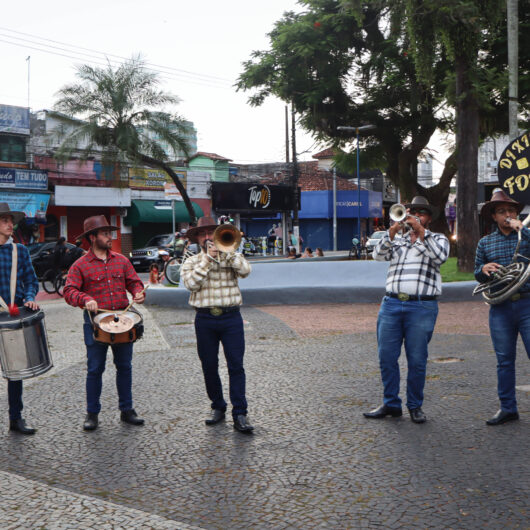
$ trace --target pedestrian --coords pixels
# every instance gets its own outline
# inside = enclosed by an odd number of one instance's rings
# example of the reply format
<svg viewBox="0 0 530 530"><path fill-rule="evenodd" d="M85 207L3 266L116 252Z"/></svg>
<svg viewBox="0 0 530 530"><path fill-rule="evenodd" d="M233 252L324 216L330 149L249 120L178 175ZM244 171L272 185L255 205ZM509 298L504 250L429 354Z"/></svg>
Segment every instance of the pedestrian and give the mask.
<svg viewBox="0 0 530 530"><path fill-rule="evenodd" d="M245 346L243 322L240 312L242 298L237 279L247 277L251 271L251 266L242 254L234 252L227 253L218 251L212 240L214 231L217 226L212 218L206 217L199 220L198 226L187 231L190 240L197 242L201 248L201 252L188 258L182 265L181 276L184 286L191 291L189 304L196 309L195 324L198 355L201 362L207 394L211 402L211 417L204 422L208 425L215 425L224 419L227 406L223 396L222 386L218 371L219 344L222 343L228 369L229 381L229 390L234 428L241 432L249 434L254 430L247 418L246 379L243 361Z"/></svg>
<svg viewBox="0 0 530 530"><path fill-rule="evenodd" d="M66 245L66 238L61 236L58 240L53 250L53 266L55 271L58 272L62 269L66 267L66 255L68 248Z"/></svg>
<svg viewBox="0 0 530 530"><path fill-rule="evenodd" d="M149 284L154 285L158 284L159 282L159 275L160 277L159 267L158 263L155 262L150 265L149 270Z"/></svg>
<svg viewBox="0 0 530 530"><path fill-rule="evenodd" d="M81 257L86 254L86 251L81 247L82 243L82 239L76 239L75 246L67 250L65 257L65 264L68 269L74 262Z"/></svg>
<svg viewBox="0 0 530 530"><path fill-rule="evenodd" d="M494 416L485 422L489 425L497 425L519 419L515 390L516 372L515 367L517 338L520 333L527 355L530 359L530 281L526 281L517 291L504 301L490 306L489 315L490 333L497 360L497 389L501 407ZM518 243L518 231L521 235L521 241L518 251L519 256L518 261L527 265L530 258L530 230L516 218L524 206L510 198L505 192L498 188L494 192L490 201L486 202L481 209L481 216L488 221L492 218L496 225L492 233L482 238L478 244L475 263L475 278L482 283L492 279L499 269L511 263Z"/></svg>
<svg viewBox="0 0 530 530"><path fill-rule="evenodd" d="M441 284L440 266L447 260L449 252L449 242L445 235L429 231L429 225L437 216L437 209L428 203L427 199L421 196L415 196L411 203L406 205L408 215L405 221L411 230L402 237L395 237L402 228L402 223L394 223L376 245L373 254L377 261L390 261L386 283L386 294L382 302L377 321L377 334L379 361L384 391L382 406L363 415L368 418L380 419L388 416L397 417L402 415L401 400L399 396L400 378L398 360L404 343L408 367L406 404L413 422L422 423L426 421L426 416L422 410L428 353L428 345L432 336L438 312L437 298L441 293Z"/></svg>
<svg viewBox="0 0 530 530"><path fill-rule="evenodd" d="M87 412L83 428L88 431L98 428L98 418L101 408L100 398L102 387L102 377L105 367L108 345L94 340L91 316L99 311L110 310L122 310L129 306L127 292L131 293L134 302L140 304L145 300L143 284L128 259L122 255L111 250L112 242L112 232L119 228L109 225L104 215L88 217L84 222L84 232L78 238L85 238L90 245L90 249L86 255L76 261L70 269L64 291L65 301L71 306L84 308L84 339L87 351L87 367L86 388ZM121 343L111 345L116 372L116 382L122 421L134 425L142 425L145 421L138 417L133 407L132 394L132 365L133 343Z"/></svg>
<svg viewBox="0 0 530 530"><path fill-rule="evenodd" d="M324 257L324 255L323 251L321 247L317 247L315 252L315 256L318 257Z"/></svg>
<svg viewBox="0 0 530 530"><path fill-rule="evenodd" d="M306 247L304 251L304 252L301 257L304 258L312 258L313 256L312 250L310 247Z"/></svg>
<svg viewBox="0 0 530 530"><path fill-rule="evenodd" d="M35 311L39 310L39 305L34 301L39 288L38 281L33 268L28 250L24 245L14 243L13 238L14 226L26 217L23 212L11 211L7 203L1 202L0 207L0 295L6 306L12 300L11 277L14 249L15 245L17 257L16 282L13 304L17 307L24 306ZM27 426L22 416L23 404L22 396L23 392L23 380L7 380L10 425L9 430L30 436L35 433L36 429ZM17 314L16 308L11 307L10 313Z"/></svg>

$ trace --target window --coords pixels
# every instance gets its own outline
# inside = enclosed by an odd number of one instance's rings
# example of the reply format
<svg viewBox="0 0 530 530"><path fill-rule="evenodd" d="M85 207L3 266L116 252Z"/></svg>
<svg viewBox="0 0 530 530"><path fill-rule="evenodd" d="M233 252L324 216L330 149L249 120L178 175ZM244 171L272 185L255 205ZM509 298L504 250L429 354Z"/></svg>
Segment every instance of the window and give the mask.
<svg viewBox="0 0 530 530"><path fill-rule="evenodd" d="M26 138L7 135L0 135L0 160L11 162L26 162Z"/></svg>

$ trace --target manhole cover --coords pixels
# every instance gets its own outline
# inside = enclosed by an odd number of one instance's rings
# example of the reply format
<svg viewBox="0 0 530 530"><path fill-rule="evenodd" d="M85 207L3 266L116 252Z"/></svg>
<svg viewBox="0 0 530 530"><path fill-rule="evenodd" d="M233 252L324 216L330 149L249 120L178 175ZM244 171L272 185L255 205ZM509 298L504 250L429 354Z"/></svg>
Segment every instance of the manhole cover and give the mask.
<svg viewBox="0 0 530 530"><path fill-rule="evenodd" d="M453 357L440 357L438 358L433 358L431 361L435 363L448 363L461 362L464 360L459 358Z"/></svg>

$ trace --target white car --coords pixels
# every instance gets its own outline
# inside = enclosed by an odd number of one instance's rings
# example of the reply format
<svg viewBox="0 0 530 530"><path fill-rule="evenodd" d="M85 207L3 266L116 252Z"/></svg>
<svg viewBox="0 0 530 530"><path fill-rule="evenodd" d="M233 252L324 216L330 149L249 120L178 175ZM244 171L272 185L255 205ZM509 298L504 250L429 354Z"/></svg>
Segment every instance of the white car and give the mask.
<svg viewBox="0 0 530 530"><path fill-rule="evenodd" d="M377 231L373 233L372 233L366 243L366 250L369 255L374 249L374 248L379 241L386 233L386 231Z"/></svg>

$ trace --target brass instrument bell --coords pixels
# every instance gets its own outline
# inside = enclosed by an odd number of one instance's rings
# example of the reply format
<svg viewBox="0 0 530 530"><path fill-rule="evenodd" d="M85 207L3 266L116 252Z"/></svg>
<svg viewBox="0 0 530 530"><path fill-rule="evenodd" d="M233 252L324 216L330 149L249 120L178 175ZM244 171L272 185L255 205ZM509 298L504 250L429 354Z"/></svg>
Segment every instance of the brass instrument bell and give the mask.
<svg viewBox="0 0 530 530"><path fill-rule="evenodd" d="M234 252L239 248L242 238L240 230L232 224L221 224L215 230L213 236L213 242L219 251L227 253Z"/></svg>

